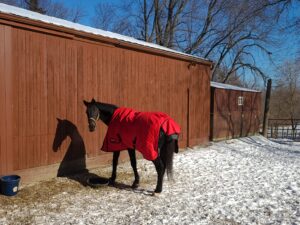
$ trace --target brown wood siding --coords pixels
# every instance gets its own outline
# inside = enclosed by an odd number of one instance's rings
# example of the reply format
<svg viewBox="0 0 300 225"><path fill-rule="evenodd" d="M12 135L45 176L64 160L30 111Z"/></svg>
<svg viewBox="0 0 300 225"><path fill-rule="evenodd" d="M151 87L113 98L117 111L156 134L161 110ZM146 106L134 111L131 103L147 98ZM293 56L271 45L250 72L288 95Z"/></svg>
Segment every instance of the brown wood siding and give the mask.
<svg viewBox="0 0 300 225"><path fill-rule="evenodd" d="M209 124L210 70L209 65L198 64L189 67L189 62L170 57L162 56L132 49L122 48L78 38L74 39L67 37L8 26L0 24L0 149L0 174L5 174L26 169L46 166L61 162L70 149L71 139L66 138L58 152L54 152L52 147L58 123L56 119L67 120L74 124L83 140L86 156L90 159L101 156L103 160L99 160L99 166L111 158L99 150L107 128L100 121L95 132L89 133L83 100L89 100L93 97L97 100L111 103L121 106L131 107L142 111L159 111L166 112L180 124L182 131L180 138L180 147L191 146L208 142Z"/></svg>
<svg viewBox="0 0 300 225"><path fill-rule="evenodd" d="M198 143L206 143L209 138L209 117L210 119L209 113L210 103L211 102L206 100L210 98L210 76L208 70L209 69L202 66L190 67L190 70L193 72L188 76L190 77L189 94L189 113L190 111L189 120L189 145L192 146Z"/></svg>
<svg viewBox="0 0 300 225"><path fill-rule="evenodd" d="M6 158L6 150L7 152L6 143L6 99L5 95L6 91L5 76L5 44L6 46L5 39L5 26L0 26L0 171L7 171L6 166L7 161Z"/></svg>
<svg viewBox="0 0 300 225"><path fill-rule="evenodd" d="M227 139L235 137L241 137L251 135L259 132L260 119L261 109L261 93L255 92L250 92L212 88L214 89L213 93L214 93L212 104L213 104L212 113L213 122L212 125L212 135L211 139L216 140L223 139ZM244 101L243 106L238 106L238 97L243 95Z"/></svg>

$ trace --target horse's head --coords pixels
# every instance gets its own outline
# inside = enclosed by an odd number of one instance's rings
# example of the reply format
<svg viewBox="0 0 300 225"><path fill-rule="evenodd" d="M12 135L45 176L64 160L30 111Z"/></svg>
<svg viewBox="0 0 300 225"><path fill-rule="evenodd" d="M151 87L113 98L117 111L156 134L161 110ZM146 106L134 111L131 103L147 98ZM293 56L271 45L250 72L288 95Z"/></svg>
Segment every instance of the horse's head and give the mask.
<svg viewBox="0 0 300 225"><path fill-rule="evenodd" d="M92 133L95 129L96 127L96 121L99 120L100 116L100 112L99 108L98 108L95 100L93 98L91 102L83 101L86 107L87 107L86 112L88 120L89 128L89 129Z"/></svg>
<svg viewBox="0 0 300 225"><path fill-rule="evenodd" d="M89 128L91 132L95 130L96 126L96 122L97 120L101 120L103 122L107 125L109 125L110 122L113 115L115 111L118 107L116 105L105 103L100 102L96 102L94 98L90 101L92 102L83 101L85 105L87 108L86 112L88 120Z"/></svg>

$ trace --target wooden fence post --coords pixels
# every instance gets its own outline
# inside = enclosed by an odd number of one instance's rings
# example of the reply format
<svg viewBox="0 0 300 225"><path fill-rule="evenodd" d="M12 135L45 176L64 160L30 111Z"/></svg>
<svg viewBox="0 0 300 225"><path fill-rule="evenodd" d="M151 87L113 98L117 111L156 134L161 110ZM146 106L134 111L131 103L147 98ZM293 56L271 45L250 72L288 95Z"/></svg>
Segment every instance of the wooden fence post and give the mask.
<svg viewBox="0 0 300 225"><path fill-rule="evenodd" d="M268 129L269 110L270 100L271 94L272 80L270 79L268 79L267 86L265 102L264 112L263 123L263 136L267 137Z"/></svg>

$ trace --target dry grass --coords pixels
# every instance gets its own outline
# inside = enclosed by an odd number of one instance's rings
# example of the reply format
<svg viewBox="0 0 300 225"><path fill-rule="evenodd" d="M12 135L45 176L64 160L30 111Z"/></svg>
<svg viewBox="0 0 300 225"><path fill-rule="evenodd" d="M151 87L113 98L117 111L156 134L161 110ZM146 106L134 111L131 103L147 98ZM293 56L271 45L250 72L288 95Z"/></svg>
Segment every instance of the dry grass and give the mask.
<svg viewBox="0 0 300 225"><path fill-rule="evenodd" d="M2 210L13 205L17 207L21 207L30 204L35 204L46 203L50 201L53 197L62 193L75 194L81 191L89 189L93 190L93 188L88 186L87 182L86 182L88 178L93 177L104 177L108 178L110 176L110 172L108 169L103 175L103 171L101 171L101 176L99 171L93 171L93 173L78 174L70 177L54 178L50 180L38 182L34 184L26 185L21 187L17 195L12 197L8 197L0 194L0 203ZM135 179L132 171L121 171L117 173L117 187L130 187L131 183ZM153 184L153 189L156 184L156 177L154 176L142 179L143 184ZM113 188L112 186L107 188ZM1 216L1 210L0 212L0 218ZM101 187L102 189L105 187Z"/></svg>
<svg viewBox="0 0 300 225"><path fill-rule="evenodd" d="M99 176L108 178L110 175L110 169L105 172L93 171L94 173L79 174L69 177L61 177L28 185L22 186L16 196L8 197L0 194L0 218L7 218L8 221L15 221L11 224L15 225L20 224L24 225L29 224L36 224L36 218L43 217L43 212L52 213L57 213L62 212L66 208L73 203L65 199L62 201L58 200L64 195L74 195L82 193L87 194L91 192L106 192L115 187L104 186L95 189L87 185L87 178L92 177ZM132 171L121 171L118 172L116 188L129 188L134 178ZM154 187L155 183L155 179L151 179ZM28 212L23 209L31 208ZM3 223L7 225L12 223Z"/></svg>

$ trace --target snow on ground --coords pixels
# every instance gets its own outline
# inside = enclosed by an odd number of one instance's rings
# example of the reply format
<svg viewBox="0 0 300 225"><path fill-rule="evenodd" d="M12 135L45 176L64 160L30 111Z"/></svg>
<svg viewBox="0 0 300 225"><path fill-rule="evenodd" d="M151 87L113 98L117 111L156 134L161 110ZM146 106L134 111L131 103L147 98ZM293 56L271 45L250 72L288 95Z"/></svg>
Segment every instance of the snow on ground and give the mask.
<svg viewBox="0 0 300 225"><path fill-rule="evenodd" d="M153 190L156 182L156 175L154 167L150 162L143 160L138 161L141 178L141 189L133 191L125 185L130 185L133 179L132 171L128 163L119 166L119 185L115 187L104 187L95 189L84 186L74 179L58 178L23 187L17 196L11 198L0 196L0 224L77 224L179 224L280 224L300 224L300 150L299 145L292 142L282 144L269 141L261 136L257 136L214 143L208 147L199 147L185 151L175 156L174 167L174 176L177 181L173 183L166 180L163 193L158 196L150 196L147 190ZM110 167L92 172L100 176L109 177Z"/></svg>

